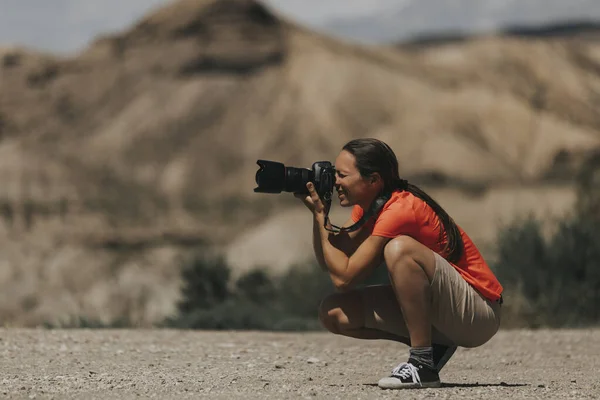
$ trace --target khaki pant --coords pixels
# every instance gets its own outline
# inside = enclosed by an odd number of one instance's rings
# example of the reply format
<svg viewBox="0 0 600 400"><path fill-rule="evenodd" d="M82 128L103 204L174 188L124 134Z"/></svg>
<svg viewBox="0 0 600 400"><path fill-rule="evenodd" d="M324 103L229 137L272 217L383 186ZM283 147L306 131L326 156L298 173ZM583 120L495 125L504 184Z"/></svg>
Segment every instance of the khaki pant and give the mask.
<svg viewBox="0 0 600 400"><path fill-rule="evenodd" d="M498 330L500 323L501 305L497 302L492 302L486 299L468 284L453 267L442 257L435 252L436 262L435 274L431 283L432 299L432 341L435 343L465 347L476 347L485 343L493 337ZM399 336L408 338L409 334L392 287L388 285L366 286L359 290L365 307L365 327L392 333Z"/></svg>

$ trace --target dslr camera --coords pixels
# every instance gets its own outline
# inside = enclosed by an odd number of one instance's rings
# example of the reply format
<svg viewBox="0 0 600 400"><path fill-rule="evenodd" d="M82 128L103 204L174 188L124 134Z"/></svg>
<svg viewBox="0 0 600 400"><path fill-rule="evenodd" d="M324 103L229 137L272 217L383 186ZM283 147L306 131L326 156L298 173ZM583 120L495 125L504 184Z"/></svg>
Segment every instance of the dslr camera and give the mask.
<svg viewBox="0 0 600 400"><path fill-rule="evenodd" d="M283 163L265 160L258 160L259 169L256 173L256 182L258 186L254 190L254 192L263 193L274 193L289 192L297 194L308 194L307 183L312 181L319 196L323 201L330 202L332 197L333 190L335 182L335 170L332 164L327 161L314 162L311 169L285 166Z"/></svg>

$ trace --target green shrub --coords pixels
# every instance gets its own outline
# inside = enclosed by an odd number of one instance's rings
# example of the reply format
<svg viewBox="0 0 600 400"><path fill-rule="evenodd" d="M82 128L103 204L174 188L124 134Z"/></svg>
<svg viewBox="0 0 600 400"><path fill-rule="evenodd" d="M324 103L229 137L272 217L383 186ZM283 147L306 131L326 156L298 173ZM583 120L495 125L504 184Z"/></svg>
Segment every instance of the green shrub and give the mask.
<svg viewBox="0 0 600 400"><path fill-rule="evenodd" d="M109 322L104 322L97 319L74 315L62 320L52 321L46 321L41 325L47 329L121 329L134 327L134 325L126 316Z"/></svg>
<svg viewBox="0 0 600 400"><path fill-rule="evenodd" d="M600 323L600 231L600 198L597 194L596 186L588 185L583 182L580 186L579 195L574 212L557 222L555 232L549 237L544 237L541 223L531 218L516 222L500 231L498 239L498 259L495 269L506 290L507 303L510 303L510 295L524 296L528 304L521 317L530 326L573 327Z"/></svg>
<svg viewBox="0 0 600 400"><path fill-rule="evenodd" d="M222 257L216 256L198 255L185 265L182 270L182 278L183 282L182 293L182 299L178 304L178 310L183 314L187 314L199 309L209 309L224 302L232 296L228 288L228 284L230 277L230 268L225 262Z"/></svg>
<svg viewBox="0 0 600 400"><path fill-rule="evenodd" d="M181 313L171 326L189 329L232 330L262 330L269 329L274 323L275 315L257 304L250 302L244 302L234 298L230 298L209 308L199 308L191 310L186 313Z"/></svg>
<svg viewBox="0 0 600 400"><path fill-rule="evenodd" d="M165 321L166 326L189 329L302 331L322 329L317 319L317 308L323 297L334 290L328 275L315 265L300 265L292 267L284 274L276 278L271 277L264 269L257 268L239 277L236 281L232 283L230 268L220 256L199 256L194 258L182 268L182 298L178 305L178 315Z"/></svg>
<svg viewBox="0 0 600 400"><path fill-rule="evenodd" d="M335 290L328 274L322 270L320 266L315 262L307 265L297 265L289 269L286 273L276 280L278 289L278 301L283 312L290 317L299 318L304 318L310 320L316 320L317 313L319 304L324 297Z"/></svg>
<svg viewBox="0 0 600 400"><path fill-rule="evenodd" d="M240 277L236 283L236 294L240 299L244 299L254 304L261 305L269 305L269 300L275 298L277 295L277 288L272 280L264 270L256 269Z"/></svg>

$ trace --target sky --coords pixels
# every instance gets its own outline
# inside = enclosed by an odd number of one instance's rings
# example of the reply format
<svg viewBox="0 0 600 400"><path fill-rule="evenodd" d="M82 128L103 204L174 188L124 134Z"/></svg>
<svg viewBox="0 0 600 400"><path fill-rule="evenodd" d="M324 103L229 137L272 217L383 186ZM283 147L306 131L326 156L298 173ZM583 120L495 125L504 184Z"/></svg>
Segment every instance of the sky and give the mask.
<svg viewBox="0 0 600 400"><path fill-rule="evenodd" d="M71 53L81 50L98 34L115 32L125 29L151 10L166 3L171 0L0 0L0 46L20 45L46 51L61 53ZM267 4L279 12L304 24L316 28L330 20L339 18L343 19L375 14L380 10L397 5L404 0L266 0Z"/></svg>
<svg viewBox="0 0 600 400"><path fill-rule="evenodd" d="M289 18L314 29L353 40L379 42L407 37L417 30L441 27L448 29L483 26L493 27L500 22L523 19L532 21L536 19L544 21L566 14L581 15L591 15L600 20L600 0L263 0L267 5ZM0 48L15 45L61 54L73 54L85 48L97 35L116 32L126 29L148 12L173 0L0 0Z"/></svg>
<svg viewBox="0 0 600 400"><path fill-rule="evenodd" d="M378 14L386 10L396 10L404 4L410 2L407 0L268 0L265 2L280 12L290 16L299 21L315 26L322 26L333 20L340 19L351 19Z"/></svg>
<svg viewBox="0 0 600 400"><path fill-rule="evenodd" d="M20 45L50 52L67 53L75 52L84 48L96 35L124 29L154 7L164 4L166 0L0 0L0 46Z"/></svg>

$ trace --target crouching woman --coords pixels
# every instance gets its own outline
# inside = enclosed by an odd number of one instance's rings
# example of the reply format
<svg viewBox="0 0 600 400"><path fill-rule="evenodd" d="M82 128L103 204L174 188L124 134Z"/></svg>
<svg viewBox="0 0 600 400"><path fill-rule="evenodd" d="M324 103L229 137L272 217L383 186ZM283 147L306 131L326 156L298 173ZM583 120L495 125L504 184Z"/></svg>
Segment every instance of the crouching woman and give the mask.
<svg viewBox="0 0 600 400"><path fill-rule="evenodd" d="M440 387L439 372L458 347L478 347L491 339L499 329L502 299L502 287L475 245L439 204L419 188L400 178L397 157L388 145L376 139L357 139L346 144L337 157L335 163L336 177L335 186L341 206L352 207L351 219L344 224L345 229L361 221L360 228L352 231L344 229L336 233L326 225L326 210L313 185L308 183L309 196L297 195L313 213L313 239L315 255L321 266L328 271L337 291L323 300L319 310L319 317L324 327L333 333L360 339L384 339L407 344L410 348L408 360L399 364L390 375L379 380L379 386L386 389ZM356 287L382 263L386 265L391 284Z"/></svg>

